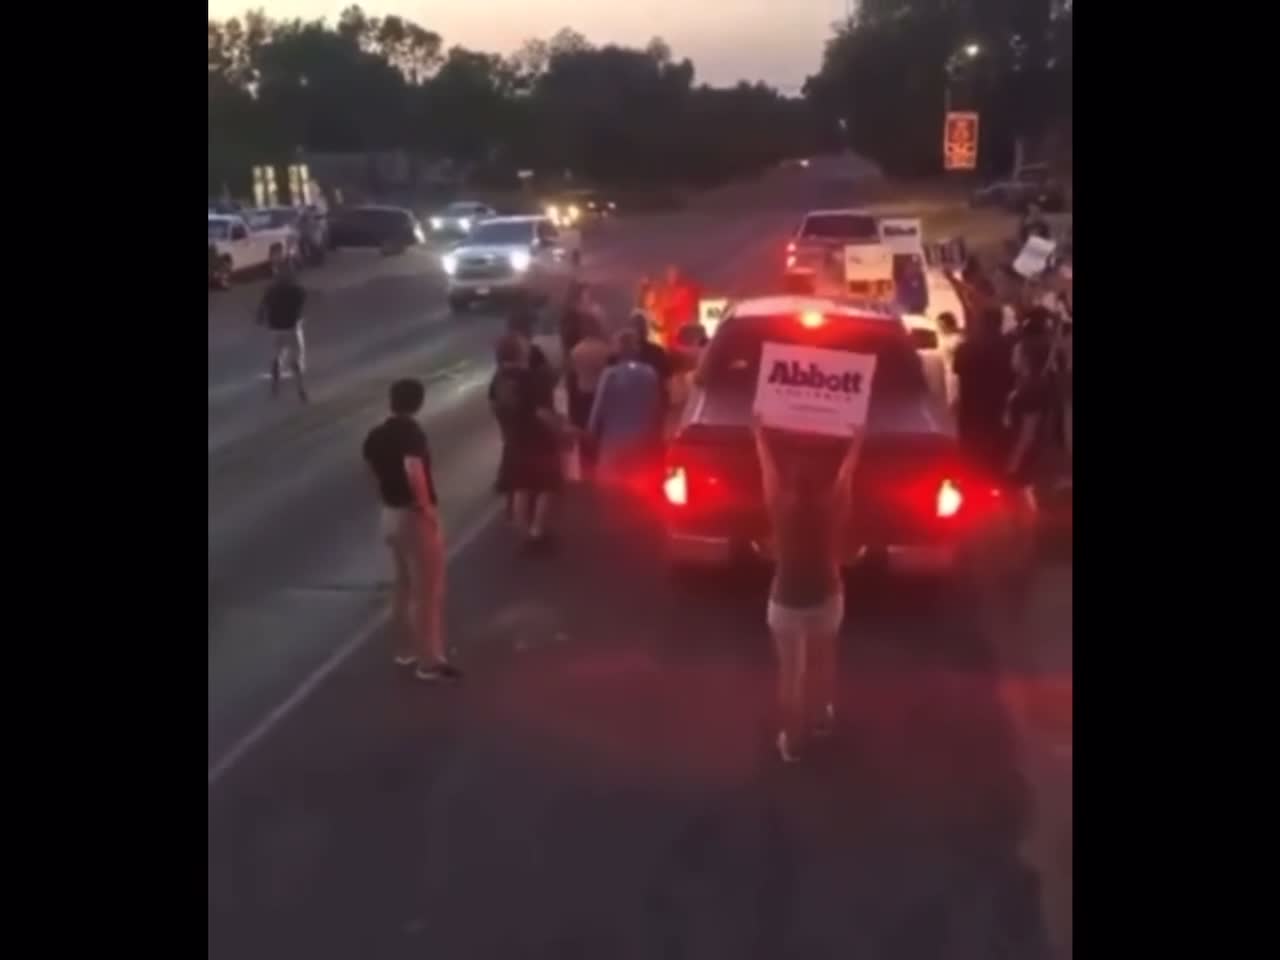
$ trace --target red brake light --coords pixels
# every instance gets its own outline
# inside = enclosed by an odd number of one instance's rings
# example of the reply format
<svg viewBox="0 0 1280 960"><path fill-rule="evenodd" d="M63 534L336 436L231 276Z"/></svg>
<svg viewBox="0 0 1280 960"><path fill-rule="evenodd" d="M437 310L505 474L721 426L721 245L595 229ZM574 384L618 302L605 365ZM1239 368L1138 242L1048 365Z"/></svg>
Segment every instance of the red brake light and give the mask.
<svg viewBox="0 0 1280 960"><path fill-rule="evenodd" d="M688 502L688 488L687 475L685 469L679 466L667 467L666 477L663 484L663 491L668 503L674 506L686 506Z"/></svg>
<svg viewBox="0 0 1280 960"><path fill-rule="evenodd" d="M786 266L789 270L794 267L796 263L796 258L794 254L788 254L786 261Z"/></svg>
<svg viewBox="0 0 1280 960"><path fill-rule="evenodd" d="M787 245L786 251L788 254L795 255L797 247L795 241L790 241Z"/></svg>
<svg viewBox="0 0 1280 960"><path fill-rule="evenodd" d="M954 482L949 479L944 479L939 487L936 498L936 513L939 518L946 519L956 516L964 504L964 497Z"/></svg>
<svg viewBox="0 0 1280 960"><path fill-rule="evenodd" d="M825 323L825 318L822 313L815 311L806 311L800 317L800 321L801 325L808 329L815 329L821 326Z"/></svg>

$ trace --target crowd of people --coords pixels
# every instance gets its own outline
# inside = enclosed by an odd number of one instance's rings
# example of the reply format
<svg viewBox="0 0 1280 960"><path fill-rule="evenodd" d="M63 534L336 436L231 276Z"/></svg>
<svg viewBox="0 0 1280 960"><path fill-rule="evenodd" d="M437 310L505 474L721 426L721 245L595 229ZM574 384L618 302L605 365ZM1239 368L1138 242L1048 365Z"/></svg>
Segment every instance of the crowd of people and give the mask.
<svg viewBox="0 0 1280 960"><path fill-rule="evenodd" d="M641 283L628 323L610 337L603 309L586 286L574 290L559 323L561 362L555 365L536 342L537 318L525 309L514 310L498 343L488 397L503 442L495 489L506 501L509 519L525 545L535 550L553 542L554 507L567 479L587 481L603 493L658 485L674 379L681 370L678 334L697 323L697 287L672 268L661 287ZM1011 492L1017 521L1032 532L1042 496L1070 478L1071 445L1072 309L1070 262L1060 263L1031 281L1007 268L991 271L971 256L955 280L969 323L947 314L938 318L939 344L960 444L971 460ZM836 442L766 431L757 421L753 429L772 535L774 570L766 617L779 657L780 728L776 745L783 762L795 762L811 739L830 733L835 715L836 640L844 618L843 537L864 433ZM400 631L395 660L426 680L456 680L462 675L447 659L440 612L443 587L443 550L426 438L415 419L424 393L418 381L399 381L391 388L391 417L370 433L363 449L382 505L382 535L393 557L396 580L393 609Z"/></svg>

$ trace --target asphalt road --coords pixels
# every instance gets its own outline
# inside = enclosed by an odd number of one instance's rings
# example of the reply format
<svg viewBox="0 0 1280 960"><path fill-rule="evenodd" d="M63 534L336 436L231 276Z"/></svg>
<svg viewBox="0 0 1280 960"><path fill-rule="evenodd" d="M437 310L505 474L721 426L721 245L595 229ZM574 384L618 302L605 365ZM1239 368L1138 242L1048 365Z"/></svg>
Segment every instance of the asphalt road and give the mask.
<svg viewBox="0 0 1280 960"><path fill-rule="evenodd" d="M981 607L965 597L855 576L844 636L839 731L826 750L801 767L780 769L771 750L772 665L763 620L764 576L743 575L685 590L664 575L651 503L610 510L582 490L565 502L561 549L546 558L525 556L491 514L498 442L483 399L499 317L447 318L438 275L425 256L388 260L345 256L307 279L317 291L307 317L313 405L266 398L263 343L249 322L255 289L210 297L209 668L209 956L221 958L749 958L1038 958L1050 955L1037 875L1021 853L1035 806L1010 709L1003 644ZM385 605L385 570L357 446L381 415L387 382L408 372L430 381L423 421L433 444L448 537L464 546L449 569L448 632L467 681L454 690L426 686L392 670L389 637L375 625ZM620 301L639 275L674 259L727 293L764 292L777 273L787 230L812 198L793 182L757 206L624 221L605 228L588 249L584 272ZM336 654L349 654L300 702L288 698ZM261 723L281 703L297 704L267 729Z"/></svg>

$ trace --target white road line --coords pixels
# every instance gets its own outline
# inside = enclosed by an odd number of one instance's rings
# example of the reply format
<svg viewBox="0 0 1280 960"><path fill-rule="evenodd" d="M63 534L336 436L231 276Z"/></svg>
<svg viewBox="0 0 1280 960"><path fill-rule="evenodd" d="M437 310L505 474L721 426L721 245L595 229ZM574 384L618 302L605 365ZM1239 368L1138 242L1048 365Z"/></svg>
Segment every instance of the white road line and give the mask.
<svg viewBox="0 0 1280 960"><path fill-rule="evenodd" d="M390 615L389 608L380 611L353 636L310 673L292 693L245 734L208 770L208 785L210 789L286 717L304 703L315 690L379 632L388 622ZM495 505L480 517L451 543L446 553L446 564L452 564L487 529L501 512L501 505Z"/></svg>

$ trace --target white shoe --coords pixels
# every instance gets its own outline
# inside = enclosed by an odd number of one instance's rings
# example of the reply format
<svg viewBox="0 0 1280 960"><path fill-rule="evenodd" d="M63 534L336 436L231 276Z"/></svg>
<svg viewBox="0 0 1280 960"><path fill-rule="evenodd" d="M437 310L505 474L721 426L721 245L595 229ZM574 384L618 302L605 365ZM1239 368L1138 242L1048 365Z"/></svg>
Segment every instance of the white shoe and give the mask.
<svg viewBox="0 0 1280 960"><path fill-rule="evenodd" d="M777 736L776 744L782 763L791 764L798 762L799 756L793 750L788 735L786 731L780 731Z"/></svg>

